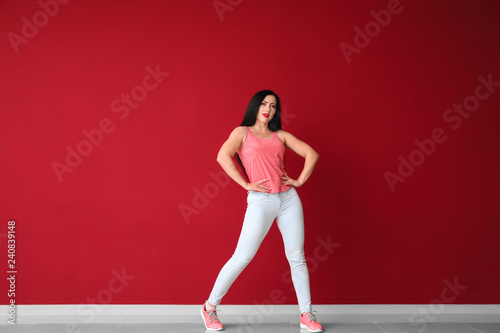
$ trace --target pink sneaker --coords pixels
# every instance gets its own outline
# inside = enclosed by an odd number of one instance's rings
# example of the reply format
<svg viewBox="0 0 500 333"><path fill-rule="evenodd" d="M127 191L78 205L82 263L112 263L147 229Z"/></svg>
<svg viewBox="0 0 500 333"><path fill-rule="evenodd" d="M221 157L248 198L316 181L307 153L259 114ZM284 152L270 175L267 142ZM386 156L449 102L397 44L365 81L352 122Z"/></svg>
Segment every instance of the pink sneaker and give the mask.
<svg viewBox="0 0 500 333"><path fill-rule="evenodd" d="M323 328L316 320L315 316L310 312L306 312L306 313L300 315L300 321L301 319L300 328L306 329L310 332L323 332Z"/></svg>
<svg viewBox="0 0 500 333"><path fill-rule="evenodd" d="M210 310L207 311L205 307L206 301L202 306L201 310L201 314L204 321L205 326L207 330L216 331L218 331L223 330L223 326L220 322L218 318L216 309Z"/></svg>

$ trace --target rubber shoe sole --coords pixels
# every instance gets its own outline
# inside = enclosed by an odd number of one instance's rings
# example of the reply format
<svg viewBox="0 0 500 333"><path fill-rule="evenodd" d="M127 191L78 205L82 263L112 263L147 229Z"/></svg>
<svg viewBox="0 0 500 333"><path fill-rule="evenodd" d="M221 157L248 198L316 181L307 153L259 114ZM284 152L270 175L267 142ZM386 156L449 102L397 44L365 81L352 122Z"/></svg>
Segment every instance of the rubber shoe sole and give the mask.
<svg viewBox="0 0 500 333"><path fill-rule="evenodd" d="M300 328L302 329L306 329L310 332L323 332L323 330L319 329L319 328L315 330L310 330L307 326L307 325L300 323Z"/></svg>

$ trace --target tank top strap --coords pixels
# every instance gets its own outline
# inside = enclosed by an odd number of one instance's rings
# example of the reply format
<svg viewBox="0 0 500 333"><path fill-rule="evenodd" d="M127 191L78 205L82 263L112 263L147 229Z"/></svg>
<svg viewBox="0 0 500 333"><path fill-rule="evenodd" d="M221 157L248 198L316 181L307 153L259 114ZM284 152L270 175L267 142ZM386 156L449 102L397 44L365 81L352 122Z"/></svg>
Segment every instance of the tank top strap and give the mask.
<svg viewBox="0 0 500 333"><path fill-rule="evenodd" d="M245 126L247 131L247 138L246 136L247 140L249 137L253 137L253 134L250 130L248 126Z"/></svg>

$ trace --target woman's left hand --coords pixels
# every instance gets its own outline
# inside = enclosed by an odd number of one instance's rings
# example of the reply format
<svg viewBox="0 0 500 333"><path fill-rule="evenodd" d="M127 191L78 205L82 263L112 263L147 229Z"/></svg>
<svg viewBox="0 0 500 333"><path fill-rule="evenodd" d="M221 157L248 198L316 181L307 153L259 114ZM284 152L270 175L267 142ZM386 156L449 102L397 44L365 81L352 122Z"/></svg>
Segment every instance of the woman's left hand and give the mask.
<svg viewBox="0 0 500 333"><path fill-rule="evenodd" d="M284 176L280 177L281 179L282 184L287 185L291 185L295 187L300 187L301 185L299 181L291 178L287 175L285 174Z"/></svg>

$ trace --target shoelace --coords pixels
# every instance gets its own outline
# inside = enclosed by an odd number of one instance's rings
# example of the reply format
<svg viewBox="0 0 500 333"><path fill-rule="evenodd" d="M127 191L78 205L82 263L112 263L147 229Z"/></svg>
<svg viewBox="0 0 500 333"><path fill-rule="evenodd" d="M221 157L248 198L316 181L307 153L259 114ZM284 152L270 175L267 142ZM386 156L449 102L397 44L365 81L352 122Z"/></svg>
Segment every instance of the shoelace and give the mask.
<svg viewBox="0 0 500 333"><path fill-rule="evenodd" d="M214 309L212 310L210 310L209 315L210 319L212 323L214 322L218 322L219 320L217 316L216 310Z"/></svg>
<svg viewBox="0 0 500 333"><path fill-rule="evenodd" d="M317 322L316 318L315 318L314 314L311 313L313 312L309 312L308 317L310 320L311 321Z"/></svg>

